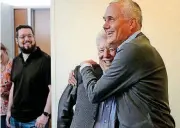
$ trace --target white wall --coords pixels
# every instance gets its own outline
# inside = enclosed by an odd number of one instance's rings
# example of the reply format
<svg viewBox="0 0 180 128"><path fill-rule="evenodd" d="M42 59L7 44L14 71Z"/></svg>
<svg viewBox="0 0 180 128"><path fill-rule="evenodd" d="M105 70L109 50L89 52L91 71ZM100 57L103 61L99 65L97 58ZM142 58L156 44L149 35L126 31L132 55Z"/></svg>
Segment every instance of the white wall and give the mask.
<svg viewBox="0 0 180 128"><path fill-rule="evenodd" d="M1 0L1 2L11 5L16 6L50 6L51 0Z"/></svg>
<svg viewBox="0 0 180 128"><path fill-rule="evenodd" d="M55 0L52 4L51 11L52 11L51 15L52 21L51 25L52 33L51 32L52 38L51 42L52 68L52 89L55 93L52 94L53 104L53 113L54 115L52 119L53 121L52 127L56 127L57 107L58 101L62 92L67 84L68 75L71 70L78 64L82 61L86 59L90 59L91 58L97 60L97 53L96 49L95 40L97 33L101 30L103 22L102 18L103 14L108 2L108 0L97 0L99 1L93 0L89 1L85 0L75 0L71 1L67 0L65 1L59 0ZM102 5L102 1L105 3Z"/></svg>
<svg viewBox="0 0 180 128"><path fill-rule="evenodd" d="M1 37L0 35L0 40L8 49L9 55L12 57L14 57L14 24L13 20L14 20L13 12L13 8L10 6L6 4L2 3L0 3L0 27L1 25L0 33Z"/></svg>
<svg viewBox="0 0 180 128"><path fill-rule="evenodd" d="M72 0L74 1L66 0L53 0L52 2L51 11L52 9L51 15L52 43L51 52L52 50L52 89L55 93L52 94L53 104L53 126L51 127L56 127L57 108L58 102L63 90L67 83L69 71L72 69L83 60L91 58L97 60L97 53L95 43L95 38L98 31L102 28L103 22L102 16L103 16L106 7L110 0L90 0ZM143 13L143 27L142 31L148 36L152 43L158 50L162 56L165 62L167 68L169 79L169 90L170 106L172 110L172 114L175 119L177 127L180 127L180 97L178 95L180 88L180 72L180 56L179 58L180 52L179 48L180 46L180 29L179 25L180 21L180 9L178 5L180 5L180 0L169 1L159 0L160 1L150 0L136 0L140 5L142 9Z"/></svg>

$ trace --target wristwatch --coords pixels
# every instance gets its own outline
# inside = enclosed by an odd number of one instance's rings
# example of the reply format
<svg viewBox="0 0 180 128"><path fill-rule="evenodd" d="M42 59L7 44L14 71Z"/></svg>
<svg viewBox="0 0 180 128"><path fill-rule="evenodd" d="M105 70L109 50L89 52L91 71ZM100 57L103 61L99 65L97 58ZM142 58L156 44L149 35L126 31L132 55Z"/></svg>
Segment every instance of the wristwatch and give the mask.
<svg viewBox="0 0 180 128"><path fill-rule="evenodd" d="M50 114L46 112L43 112L43 113L47 118L47 116L50 117Z"/></svg>

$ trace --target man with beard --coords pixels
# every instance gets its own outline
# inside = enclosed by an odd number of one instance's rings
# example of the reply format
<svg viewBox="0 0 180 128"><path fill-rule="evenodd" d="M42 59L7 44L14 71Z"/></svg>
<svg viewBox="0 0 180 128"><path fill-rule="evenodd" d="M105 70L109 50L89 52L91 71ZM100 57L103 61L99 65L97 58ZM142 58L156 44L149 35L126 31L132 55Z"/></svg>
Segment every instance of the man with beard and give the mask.
<svg viewBox="0 0 180 128"><path fill-rule="evenodd" d="M6 120L8 127L15 128L23 128L38 127L36 128L48 127L48 122L50 114L51 102L50 84L51 84L51 66L50 56L43 52L40 48L36 46L35 35L34 37L34 32L31 26L25 25L21 25L16 28L16 42L20 48L21 52L18 56L13 59L13 62L11 74L11 80L13 83L12 87L10 91L8 109L7 116Z"/></svg>

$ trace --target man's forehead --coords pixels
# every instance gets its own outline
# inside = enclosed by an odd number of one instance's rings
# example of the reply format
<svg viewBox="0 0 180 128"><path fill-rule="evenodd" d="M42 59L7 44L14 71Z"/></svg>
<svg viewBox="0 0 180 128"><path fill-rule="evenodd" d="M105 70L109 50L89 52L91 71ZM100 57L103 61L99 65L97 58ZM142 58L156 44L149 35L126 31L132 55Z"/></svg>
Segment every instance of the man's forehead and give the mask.
<svg viewBox="0 0 180 128"><path fill-rule="evenodd" d="M21 34L26 33L32 33L31 29L27 28L21 28L20 30L19 28L19 33L23 33Z"/></svg>
<svg viewBox="0 0 180 128"><path fill-rule="evenodd" d="M117 15L121 14L120 7L120 5L116 3L113 3L109 4L109 6L107 8L103 17L104 19L117 16Z"/></svg>
<svg viewBox="0 0 180 128"><path fill-rule="evenodd" d="M107 43L107 46L110 47L115 47L118 46L114 43Z"/></svg>

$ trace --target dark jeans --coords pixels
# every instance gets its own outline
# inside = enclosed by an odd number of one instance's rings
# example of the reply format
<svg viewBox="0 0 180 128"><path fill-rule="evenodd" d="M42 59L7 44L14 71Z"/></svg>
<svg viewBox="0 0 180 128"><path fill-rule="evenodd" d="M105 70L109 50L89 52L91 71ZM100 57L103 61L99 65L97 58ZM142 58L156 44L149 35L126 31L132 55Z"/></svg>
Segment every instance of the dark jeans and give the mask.
<svg viewBox="0 0 180 128"><path fill-rule="evenodd" d="M7 128L6 121L6 115L2 115L0 119L1 124L1 128Z"/></svg>
<svg viewBox="0 0 180 128"><path fill-rule="evenodd" d="M17 121L17 120L12 117L11 116L10 121L11 128L37 128L35 126L36 120L35 120L28 122L25 123ZM48 126L49 122L48 122L45 127L46 128L50 127Z"/></svg>

